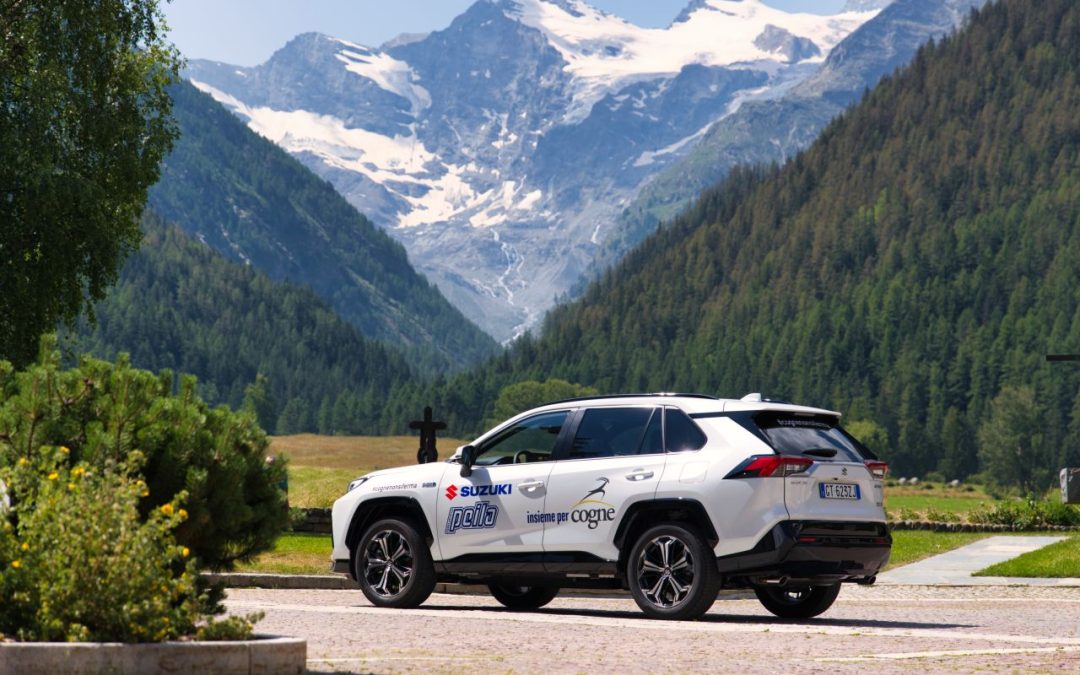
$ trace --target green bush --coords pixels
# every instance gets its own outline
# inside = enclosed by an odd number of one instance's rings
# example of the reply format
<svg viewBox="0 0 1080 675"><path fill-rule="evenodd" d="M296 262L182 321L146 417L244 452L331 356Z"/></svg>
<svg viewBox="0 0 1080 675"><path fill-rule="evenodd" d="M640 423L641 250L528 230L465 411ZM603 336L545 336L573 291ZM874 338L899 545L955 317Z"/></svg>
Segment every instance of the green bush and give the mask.
<svg viewBox="0 0 1080 675"><path fill-rule="evenodd" d="M1030 499L1024 500L1004 500L976 510L969 514L970 522L979 523L1005 525L1015 529L1038 529L1050 526L1080 526L1080 509L1063 503L1054 498Z"/></svg>
<svg viewBox="0 0 1080 675"><path fill-rule="evenodd" d="M933 508L929 508L924 512L925 520L937 523L957 523L961 520L958 514L940 510Z"/></svg>
<svg viewBox="0 0 1080 675"><path fill-rule="evenodd" d="M0 634L31 641L111 641L134 642L161 641L193 633L206 603L195 587L196 566L188 547L177 544L171 533L188 515L182 507L183 492L144 517L137 509L146 485L136 474L142 455L134 452L123 467L110 463L100 470L82 462L68 469L69 451L65 447L45 446L0 471L9 505L0 518Z"/></svg>
<svg viewBox="0 0 1080 675"><path fill-rule="evenodd" d="M184 492L189 516L173 532L179 544L188 548L204 567L224 570L269 549L288 521L285 497L277 485L285 479L285 462L264 463L268 440L251 415L233 412L224 406L212 409L196 395L194 378L183 378L177 395L173 393L174 377L167 370L158 375L132 368L123 355L114 364L84 357L76 368L62 369L53 338L45 339L38 362L17 373L6 361L0 364L0 468L31 458L41 445L71 448L65 459L68 469L84 463L91 470L100 471L111 465L122 466L136 450L146 457L143 472L146 482L140 494L139 510L145 519Z"/></svg>

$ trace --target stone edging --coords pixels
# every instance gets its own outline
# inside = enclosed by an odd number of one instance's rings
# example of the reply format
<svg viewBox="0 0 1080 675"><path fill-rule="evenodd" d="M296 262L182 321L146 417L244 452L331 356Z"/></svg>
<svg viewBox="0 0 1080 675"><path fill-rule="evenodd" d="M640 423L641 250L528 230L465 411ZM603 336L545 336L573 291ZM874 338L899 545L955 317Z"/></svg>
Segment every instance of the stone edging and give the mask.
<svg viewBox="0 0 1080 675"><path fill-rule="evenodd" d="M991 524L951 523L924 521L890 521L888 525L891 531L914 530L923 530L939 532L1059 532L1075 532L1080 531L1080 527L1074 526L1046 526L1035 528L1021 528L1008 525Z"/></svg>
<svg viewBox="0 0 1080 675"><path fill-rule="evenodd" d="M307 645L303 638L259 636L255 639L244 641L200 641L128 644L120 643L78 643L0 642L0 675L25 675L43 673L63 673L67 675L95 674L104 672L136 675L166 673L204 673L225 675L259 673L271 675L298 675L306 672Z"/></svg>
<svg viewBox="0 0 1080 675"><path fill-rule="evenodd" d="M239 573L204 573L200 575L212 583L223 583L225 587L232 588L304 589L325 590L359 590L358 584L343 574L310 575L306 574Z"/></svg>

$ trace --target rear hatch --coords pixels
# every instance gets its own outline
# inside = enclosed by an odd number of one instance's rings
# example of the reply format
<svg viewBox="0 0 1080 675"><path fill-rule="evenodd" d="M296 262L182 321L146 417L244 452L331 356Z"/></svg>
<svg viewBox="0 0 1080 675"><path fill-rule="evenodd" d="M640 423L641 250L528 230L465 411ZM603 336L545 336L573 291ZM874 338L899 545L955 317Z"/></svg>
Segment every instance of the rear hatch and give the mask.
<svg viewBox="0 0 1080 675"><path fill-rule="evenodd" d="M785 504L791 520L808 521L826 520L847 521L884 520L883 499L883 482L885 467L871 452L841 428L838 417L832 415L773 411L765 411L753 417L755 424L777 453L812 460L803 464L804 468L785 477Z"/></svg>

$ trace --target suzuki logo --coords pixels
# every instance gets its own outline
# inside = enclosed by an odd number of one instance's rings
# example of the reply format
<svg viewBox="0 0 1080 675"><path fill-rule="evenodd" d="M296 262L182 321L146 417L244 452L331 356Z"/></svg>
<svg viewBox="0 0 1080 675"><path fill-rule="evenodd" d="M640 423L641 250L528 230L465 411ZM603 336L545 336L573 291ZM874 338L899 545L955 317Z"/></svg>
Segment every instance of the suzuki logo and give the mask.
<svg viewBox="0 0 1080 675"><path fill-rule="evenodd" d="M842 475L846 476L847 474L848 476L848 470L845 466L843 469L842 467Z"/></svg>
<svg viewBox="0 0 1080 675"><path fill-rule="evenodd" d="M453 500L458 494L458 489L456 485L452 484L446 489L445 495L448 499Z"/></svg>

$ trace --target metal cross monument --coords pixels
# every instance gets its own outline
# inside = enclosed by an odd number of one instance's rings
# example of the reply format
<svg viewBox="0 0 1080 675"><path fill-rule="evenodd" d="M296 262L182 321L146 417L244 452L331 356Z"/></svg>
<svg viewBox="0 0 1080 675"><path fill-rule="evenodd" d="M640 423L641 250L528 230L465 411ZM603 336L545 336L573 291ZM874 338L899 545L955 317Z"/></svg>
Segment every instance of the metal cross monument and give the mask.
<svg viewBox="0 0 1080 675"><path fill-rule="evenodd" d="M417 457L418 464L432 462L437 459L436 438L436 431L447 429L447 424L442 421L433 421L432 407L428 406L424 408L424 419L409 422L409 429L420 429L420 441Z"/></svg>

